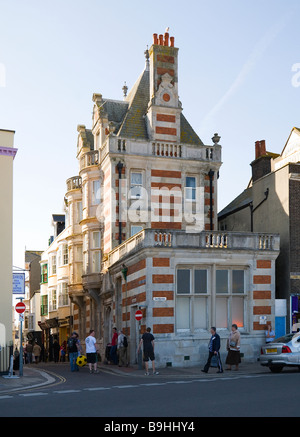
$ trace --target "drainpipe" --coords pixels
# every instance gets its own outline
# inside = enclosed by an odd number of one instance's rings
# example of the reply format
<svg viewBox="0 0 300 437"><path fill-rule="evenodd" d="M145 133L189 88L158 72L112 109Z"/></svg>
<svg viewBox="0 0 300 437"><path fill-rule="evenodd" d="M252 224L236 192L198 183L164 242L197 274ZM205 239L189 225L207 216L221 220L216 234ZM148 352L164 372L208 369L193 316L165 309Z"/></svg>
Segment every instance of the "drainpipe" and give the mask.
<svg viewBox="0 0 300 437"><path fill-rule="evenodd" d="M210 229L212 232L213 228L213 183L214 171L212 170L210 170L208 174L208 175L210 179Z"/></svg>
<svg viewBox="0 0 300 437"><path fill-rule="evenodd" d="M121 212L121 181L122 175L121 177L123 167L123 163L119 161L117 165L117 167L119 175L119 198L118 202L119 210L119 245L122 244L122 231Z"/></svg>

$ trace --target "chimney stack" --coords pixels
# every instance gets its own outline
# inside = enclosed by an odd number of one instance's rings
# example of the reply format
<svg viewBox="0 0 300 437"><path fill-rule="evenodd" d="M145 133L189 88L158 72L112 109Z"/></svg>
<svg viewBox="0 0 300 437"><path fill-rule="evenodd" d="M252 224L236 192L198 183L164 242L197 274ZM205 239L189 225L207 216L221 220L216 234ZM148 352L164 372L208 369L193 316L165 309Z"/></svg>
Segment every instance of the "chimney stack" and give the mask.
<svg viewBox="0 0 300 437"><path fill-rule="evenodd" d="M266 155L266 149L265 140L255 141L255 159L257 159L262 156Z"/></svg>
<svg viewBox="0 0 300 437"><path fill-rule="evenodd" d="M255 141L255 160L250 164L252 168L252 181L254 182L264 176L270 173L271 171L271 162L272 158L268 153L267 155L265 140Z"/></svg>

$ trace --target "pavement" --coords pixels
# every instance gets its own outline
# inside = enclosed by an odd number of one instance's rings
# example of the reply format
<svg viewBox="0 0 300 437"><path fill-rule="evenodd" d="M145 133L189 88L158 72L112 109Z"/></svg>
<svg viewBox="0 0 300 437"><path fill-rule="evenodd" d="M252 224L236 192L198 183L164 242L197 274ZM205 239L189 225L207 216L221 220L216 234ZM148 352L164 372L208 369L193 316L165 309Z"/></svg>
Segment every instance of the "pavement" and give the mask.
<svg viewBox="0 0 300 437"><path fill-rule="evenodd" d="M33 389L39 387L48 386L57 383L58 381L62 382L65 378L59 375L59 370L62 365L64 367L69 366L69 362L63 363L58 363L55 365L53 362L47 363L42 362L38 364L23 365L23 376L19 376L19 372L16 370L14 377L0 376L0 395L5 393ZM259 362L247 363L242 362L238 371L234 370L234 366L231 371L225 371L221 374L217 373L217 368L211 367L208 373L201 372L202 366L171 367L161 367L156 369L161 377L200 378L222 377L227 376L233 377L240 375L249 375L266 373L270 373L268 368L261 366ZM140 369L138 365L130 365L127 367L121 367L110 364L98 363L98 369L105 373L112 373L121 376L142 377L145 373L145 369ZM151 363L149 368L150 376L152 372ZM53 367L57 366L54 374ZM51 366L51 370L46 368Z"/></svg>

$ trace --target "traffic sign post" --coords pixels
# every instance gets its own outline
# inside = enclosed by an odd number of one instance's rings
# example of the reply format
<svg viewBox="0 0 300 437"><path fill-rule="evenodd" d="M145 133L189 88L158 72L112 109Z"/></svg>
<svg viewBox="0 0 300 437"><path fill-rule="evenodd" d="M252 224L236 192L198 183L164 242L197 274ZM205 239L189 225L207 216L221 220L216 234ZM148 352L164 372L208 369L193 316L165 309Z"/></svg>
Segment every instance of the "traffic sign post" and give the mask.
<svg viewBox="0 0 300 437"><path fill-rule="evenodd" d="M141 310L137 310L135 314L135 317L137 321L139 321L143 318L143 314Z"/></svg>
<svg viewBox="0 0 300 437"><path fill-rule="evenodd" d="M143 314L141 310L137 310L135 313L135 318L138 324L138 338L139 338L138 342L140 341L141 335L141 324L140 322L143 317ZM142 352L141 349L139 353L138 354L138 358L137 356L138 362L138 368L141 370L143 368L142 363Z"/></svg>
<svg viewBox="0 0 300 437"><path fill-rule="evenodd" d="M16 312L20 315L20 342L19 361L19 376L23 376L23 357L22 332L23 318L23 314L26 309L26 305L22 302L23 298L24 297L20 297L16 299L20 299L20 302L16 304L15 308ZM22 314L22 318L21 316Z"/></svg>
<svg viewBox="0 0 300 437"><path fill-rule="evenodd" d="M20 314L23 314L21 313L25 312L26 308L26 306L22 301L18 303L17 303L15 307L16 312ZM24 298L19 298L22 299Z"/></svg>

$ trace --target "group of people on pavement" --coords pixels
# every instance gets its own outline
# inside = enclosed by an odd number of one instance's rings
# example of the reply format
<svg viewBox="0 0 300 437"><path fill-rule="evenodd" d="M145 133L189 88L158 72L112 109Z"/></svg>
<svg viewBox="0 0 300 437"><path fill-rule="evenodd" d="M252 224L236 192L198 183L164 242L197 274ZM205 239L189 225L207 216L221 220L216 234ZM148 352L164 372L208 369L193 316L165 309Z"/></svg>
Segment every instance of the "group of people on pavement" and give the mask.
<svg viewBox="0 0 300 437"><path fill-rule="evenodd" d="M226 347L227 351L226 363L228 367L224 370L231 370L232 366L235 365L235 370L238 370L241 361L240 354L240 333L236 324L232 324L231 331L227 341ZM211 337L209 343L209 353L207 361L202 371L202 372L207 373L211 364L212 358L215 357L217 361L217 365L218 369L217 373L223 373L223 368L220 355L220 350L221 344L220 337L216 331L216 327L211 327Z"/></svg>
<svg viewBox="0 0 300 437"><path fill-rule="evenodd" d="M227 353L226 362L225 362L228 367L224 370L231 370L233 365L235 366L235 370L239 370L239 364L241 363L240 348L241 346L240 333L236 324L232 324L231 331L227 340L226 347ZM217 373L223 373L223 368L220 355L220 350L221 344L220 337L216 331L216 327L211 327L211 336L208 347L209 349L209 354L205 365L202 372L207 373L211 364L212 359L215 358L217 362L218 369ZM271 324L268 324L267 330L265 331L266 339L266 343L270 343L274 341L275 333L272 328Z"/></svg>
<svg viewBox="0 0 300 437"><path fill-rule="evenodd" d="M67 343L66 341L61 347L56 339L53 344L54 356L54 362L65 361L65 357L68 351L71 371L78 371L77 359L82 353L82 347L77 333L73 332ZM117 328L114 327L109 353L109 361L120 367L124 366L128 366L127 355L127 347L128 345L127 338L121 329L118 334ZM231 331L226 343L227 356L225 362L227 366L226 370L231 370L233 365L237 371L241 362L240 350L241 344L241 338L240 333L236 324L232 324ZM159 373L155 370L154 337L151 333L151 328L148 327L142 337L138 346L138 352L143 348L143 359L145 366L145 375L149 375L149 360L152 364L152 370L154 375ZM214 357L218 369L217 373L223 373L223 367L220 354L221 341L219 336L216 331L216 327L211 327L210 331L211 337L208 346L209 352L207 360L202 372L207 373ZM92 328L85 340L87 364L88 363L90 373L97 373L98 352L96 344L95 332ZM41 347L36 341L34 344L27 342L24 351L25 362L29 364L33 362L37 363L40 361ZM274 342L275 334L270 324L265 332L266 336L266 343ZM14 360L17 364L19 354L17 347L14 353Z"/></svg>

